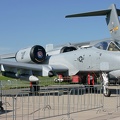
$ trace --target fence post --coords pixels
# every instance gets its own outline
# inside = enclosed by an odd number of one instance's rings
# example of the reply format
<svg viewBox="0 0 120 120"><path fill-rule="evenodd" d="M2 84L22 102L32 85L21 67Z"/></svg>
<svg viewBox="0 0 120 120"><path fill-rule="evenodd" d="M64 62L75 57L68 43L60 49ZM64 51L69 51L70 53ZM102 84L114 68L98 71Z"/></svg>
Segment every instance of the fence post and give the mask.
<svg viewBox="0 0 120 120"><path fill-rule="evenodd" d="M67 113L67 118L68 120L72 120L74 119L70 118L70 95L73 89L71 89L68 94L68 106L67 110L68 108Z"/></svg>
<svg viewBox="0 0 120 120"><path fill-rule="evenodd" d="M12 97L13 101L13 120L16 120L16 96L13 95Z"/></svg>

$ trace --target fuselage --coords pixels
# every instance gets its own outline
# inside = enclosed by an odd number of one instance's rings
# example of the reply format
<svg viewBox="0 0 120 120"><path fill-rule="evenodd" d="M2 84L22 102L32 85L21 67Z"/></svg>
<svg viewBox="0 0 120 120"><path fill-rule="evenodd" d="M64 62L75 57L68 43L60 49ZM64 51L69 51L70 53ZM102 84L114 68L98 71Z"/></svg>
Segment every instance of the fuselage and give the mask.
<svg viewBox="0 0 120 120"><path fill-rule="evenodd" d="M69 73L69 75L74 75L78 73L78 72L89 71L109 71L116 70L120 69L120 52L118 51L107 51L98 49L94 47L89 47L91 48L86 48L80 49L73 51L69 52L56 55L51 56L49 59L48 64L53 65L57 65L57 64L68 67Z"/></svg>

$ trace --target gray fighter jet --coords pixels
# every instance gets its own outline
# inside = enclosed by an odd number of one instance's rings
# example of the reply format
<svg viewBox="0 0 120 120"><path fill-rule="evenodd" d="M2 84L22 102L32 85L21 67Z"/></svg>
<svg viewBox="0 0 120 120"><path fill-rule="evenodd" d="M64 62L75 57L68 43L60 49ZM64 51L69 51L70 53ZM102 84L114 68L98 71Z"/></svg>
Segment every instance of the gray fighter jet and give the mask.
<svg viewBox="0 0 120 120"><path fill-rule="evenodd" d="M14 54L10 54L2 55L0 56L1 58L0 62L2 75L14 78L25 79L26 79L32 82L35 82L39 80L37 76L49 76L49 77L57 75L68 76L72 76L76 75L79 76L83 84L89 83L89 82L85 80L87 79L89 75L96 78L97 79L102 77L102 78L104 85L104 95L106 96L110 96L110 92L107 88L108 83L111 79L115 81L119 82L120 74L120 25L118 17L120 14L120 10L115 8L117 7L113 3L107 10L103 10L90 12L83 13L70 15L67 15L66 18L76 17L97 16L106 16L106 20L110 33L112 37L108 39L99 40L80 43L71 43L54 48L52 45L48 45L46 49L39 45L36 45L28 48L22 49L17 52ZM7 59L11 58L15 58L16 62L5 61L6 57Z"/></svg>

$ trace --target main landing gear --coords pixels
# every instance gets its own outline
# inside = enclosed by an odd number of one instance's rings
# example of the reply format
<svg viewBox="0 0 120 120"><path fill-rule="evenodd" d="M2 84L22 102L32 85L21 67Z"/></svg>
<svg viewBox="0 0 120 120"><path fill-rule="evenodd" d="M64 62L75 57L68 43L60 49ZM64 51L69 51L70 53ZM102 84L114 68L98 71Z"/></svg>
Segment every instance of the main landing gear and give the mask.
<svg viewBox="0 0 120 120"><path fill-rule="evenodd" d="M104 95L106 97L110 97L111 96L111 92L110 89L106 88L104 88L103 96Z"/></svg>
<svg viewBox="0 0 120 120"><path fill-rule="evenodd" d="M110 89L108 87L108 77L107 73L102 73L103 83L103 95L106 97L110 97L111 93Z"/></svg>

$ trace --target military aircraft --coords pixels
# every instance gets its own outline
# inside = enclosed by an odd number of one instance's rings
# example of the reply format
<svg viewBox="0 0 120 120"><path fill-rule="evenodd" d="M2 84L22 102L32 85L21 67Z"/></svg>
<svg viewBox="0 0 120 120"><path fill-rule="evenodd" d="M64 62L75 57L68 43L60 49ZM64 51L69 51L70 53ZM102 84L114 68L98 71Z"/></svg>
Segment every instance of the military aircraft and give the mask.
<svg viewBox="0 0 120 120"><path fill-rule="evenodd" d="M62 45L58 47L54 48L53 45L48 45L46 49L40 45L34 45L34 46L22 49L17 52L13 54L9 54L3 55L0 56L1 60L0 61L2 75L14 78L25 79L26 79L34 83L38 81L39 80L37 76L47 76L51 77L57 75L68 76L72 76L76 75L80 77L81 81L85 84L90 82L86 81L86 79L89 75L93 80L93 77L99 78L101 75L103 80L104 86L104 95L106 96L110 96L110 91L107 87L109 79L119 80L120 76L120 25L118 16L120 15L120 10L115 8L117 7L113 4L106 10L104 10L89 12L77 14L67 15L66 18L76 17L97 16L101 16L105 15L106 16L106 20L110 33L112 37L107 39L92 41L80 43L70 43L66 45ZM7 58L7 59L11 58L15 58L16 62L7 61L3 60Z"/></svg>

